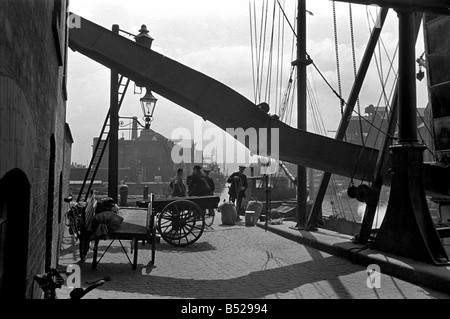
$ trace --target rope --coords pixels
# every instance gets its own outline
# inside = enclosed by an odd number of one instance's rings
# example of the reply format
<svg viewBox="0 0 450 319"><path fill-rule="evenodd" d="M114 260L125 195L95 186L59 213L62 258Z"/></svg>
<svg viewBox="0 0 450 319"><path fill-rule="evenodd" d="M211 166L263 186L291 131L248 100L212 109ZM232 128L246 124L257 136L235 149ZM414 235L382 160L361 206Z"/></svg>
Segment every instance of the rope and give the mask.
<svg viewBox="0 0 450 319"><path fill-rule="evenodd" d="M377 106L375 112L378 113L378 111L382 97L385 97L385 101L388 108L389 104L385 89L384 77L382 67L382 59L380 46L379 44L380 57L379 55L380 60L380 64L378 64L377 54L374 51L374 57L376 64L380 82L382 88L382 92L378 100ZM371 132L373 127L377 127L374 124L376 117L377 116L373 116L372 119L371 124L367 133L367 138L371 137ZM373 155L373 149L375 149L381 130L378 130L377 134L374 140L370 157ZM386 80L386 84L389 78L391 71L393 68L392 62ZM387 113L387 112L385 112L381 121L380 126L381 128L383 124ZM364 181L368 173L368 169L366 166L363 176ZM370 26L370 21L368 19L369 23L369 30L372 34L372 30ZM391 96L394 89L394 85L391 90ZM361 152L360 155L361 157ZM356 172L356 167L355 170Z"/></svg>
<svg viewBox="0 0 450 319"><path fill-rule="evenodd" d="M265 2L263 2L261 14L260 28L259 35L259 41L258 39L258 35L256 7L256 3L253 1L253 12L254 20L253 18L254 26L255 49L256 67L256 86L255 90L256 94L255 99L255 104L259 103L261 99L261 92L262 80L261 82L262 77L261 75L264 71L260 63L264 61L264 56L262 51L264 50L265 44L263 41L264 20Z"/></svg>
<svg viewBox="0 0 450 319"><path fill-rule="evenodd" d="M311 64L315 69L329 88L336 96L337 98L341 100L346 104L345 100L340 96L342 95L338 93L329 82L325 77L316 64L311 58L310 56L304 47L302 47L307 59L311 61ZM292 31L296 39L298 37L295 31L295 30L287 17L283 9L281 7L282 12ZM279 1L277 0L277 1L279 5Z"/></svg>
<svg viewBox="0 0 450 319"><path fill-rule="evenodd" d="M385 134L388 138L395 139L397 139L395 137L391 136L386 132L382 131L380 128L375 125L374 126L375 116L373 117L371 122L369 121L364 117L359 114L361 119L365 121L370 124L369 125L368 135L369 137L372 129L373 128L377 129L377 134L376 138L374 142L374 146L373 146L370 154L370 158L373 154L373 150L374 152L375 145L379 137L380 132L381 133ZM361 149L359 157L359 159L356 163L355 170L353 174L355 173L361 158L362 154L362 149ZM365 180L367 173L367 165L366 167L363 176L363 180ZM391 98L394 91L395 85L391 88L391 92L390 96ZM376 110L376 112L378 112L379 104L381 100L381 96L380 96ZM384 119L386 115L386 113L385 113L381 122L381 123L380 127L384 121ZM379 79L382 81L383 83L383 79ZM356 112L358 111L353 111Z"/></svg>
<svg viewBox="0 0 450 319"><path fill-rule="evenodd" d="M383 131L379 128L374 125L368 120L363 117L358 111L354 111L357 115L361 116L362 120L369 124L372 127L377 130L381 133L385 135L387 137L391 139L397 140L398 138Z"/></svg>
<svg viewBox="0 0 450 319"><path fill-rule="evenodd" d="M272 22L271 37L270 41L269 58L267 69L267 76L265 94L265 101L269 103L270 105L271 97L271 83L272 79L273 57L274 32L275 28L275 26L276 6L274 6L273 11Z"/></svg>
<svg viewBox="0 0 450 319"><path fill-rule="evenodd" d="M311 116L313 121L313 128L315 132L322 135L326 135L326 131L322 116L320 112L320 109L318 101L311 85L308 78L308 90L307 90L310 108L311 112Z"/></svg>
<svg viewBox="0 0 450 319"><path fill-rule="evenodd" d="M349 13L350 29L351 39L352 55L353 65L354 77L356 80L357 74L356 58L355 45L354 32L353 23L352 6L350 2L349 5ZM362 146L365 146L364 136L363 132L363 128L361 118L359 118L359 123L361 142ZM357 100L357 104L358 112L361 113L360 102L359 97Z"/></svg>
<svg viewBox="0 0 450 319"><path fill-rule="evenodd" d="M286 119L287 123L290 124L292 123L292 117L293 111L292 113L294 106L294 102L295 98L294 98L290 99L290 100L288 116ZM295 77L293 83L294 88L298 87L297 86L297 77ZM293 90L292 91L293 98L296 91L296 89L295 89Z"/></svg>
<svg viewBox="0 0 450 319"><path fill-rule="evenodd" d="M289 77L288 83L283 99L282 105L279 112L280 120L288 124L291 124L292 118L292 114L294 102L294 97L297 79L296 74L296 68L292 65ZM294 58L295 48L295 37L293 35L291 45L291 60L295 59ZM279 10L282 12L284 10ZM292 99L291 97L292 94Z"/></svg>
<svg viewBox="0 0 450 319"><path fill-rule="evenodd" d="M273 113L277 114L279 100L278 99L280 91L279 85L280 67L280 28L281 30L279 17L278 15L278 19L277 38L277 57L276 62L277 66L276 71L275 90L275 103L274 108L275 106L275 112ZM278 13L280 16L280 11Z"/></svg>
<svg viewBox="0 0 450 319"><path fill-rule="evenodd" d="M280 112L281 107L283 86L280 84L283 82L284 72L283 66L284 62L285 34L285 21L276 3L274 3L272 8L267 0L262 3L261 17L258 16L255 2L250 0L249 5L251 43L252 47L252 66L255 104L259 103L263 100L271 106L275 114ZM271 14L268 13L271 9Z"/></svg>
<svg viewBox="0 0 450 319"><path fill-rule="evenodd" d="M333 189L335 195L330 195L330 201L333 211L333 215L338 216L342 218L347 219L346 212L350 213L352 221L356 221L355 215L352 206L356 201L350 201L347 197L346 201L347 201L345 208L343 204L343 199L337 195L338 191L336 186L337 182L334 176L331 176L330 182ZM311 84L308 78L308 96L311 113L313 121L313 125L316 132L323 135L326 135L326 130L320 110L319 103L317 99L317 94L315 90L315 86Z"/></svg>
<svg viewBox="0 0 450 319"><path fill-rule="evenodd" d="M257 96L257 92L255 76L255 68L254 55L253 38L253 34L252 15L251 3L249 0L249 4L250 30L251 50L252 62L252 73L253 83L254 97L255 103L256 105Z"/></svg>
<svg viewBox="0 0 450 319"><path fill-rule="evenodd" d="M316 110L315 110L317 114L318 120L318 128L317 132L322 135L327 136L327 132L326 129L321 112L320 106L318 101L315 97L318 95L316 90L314 78L313 79L312 84L308 85L311 87L312 95L315 99L316 102L312 105L317 105ZM309 80L308 78L308 82L309 84Z"/></svg>
<svg viewBox="0 0 450 319"><path fill-rule="evenodd" d="M280 9L289 25L296 39L298 37L295 30L289 20L288 17L287 17L285 12L279 1L280 0L277 0L278 6L279 4Z"/></svg>
<svg viewBox="0 0 450 319"><path fill-rule="evenodd" d="M266 34L267 30L267 26L268 6L268 0L266 0L266 1L263 5L263 16L264 14L264 8L266 9L265 12L264 20L261 24L261 31L260 36L261 38L263 33L262 31L264 28L264 35L263 42L260 38L260 45L261 45L262 42L262 48L260 47L260 51L262 50L262 56L260 52L261 61L258 62L260 65L264 63L265 51ZM258 102L261 102L262 86L262 81L260 82L259 93L259 98ZM264 68L262 65L261 70L261 74L260 79L263 79L264 72ZM267 4L266 6L264 5Z"/></svg>
<svg viewBox="0 0 450 319"><path fill-rule="evenodd" d="M255 43L255 48L256 68L256 76L255 97L255 104L259 103L258 102L259 90L260 86L259 83L259 79L260 69L259 71L260 65L260 49L261 51L260 44L259 44L261 41L258 42L257 25L256 9L256 5L254 1L254 17L253 21L254 23Z"/></svg>
<svg viewBox="0 0 450 319"><path fill-rule="evenodd" d="M284 95L281 107L279 112L280 120L283 121L285 120L286 113L286 109L288 105L292 88L293 80L292 78L294 73L294 67L292 67L289 80L288 83L288 87L287 85L286 91Z"/></svg>
<svg viewBox="0 0 450 319"><path fill-rule="evenodd" d="M430 149L426 143L424 143L424 140L420 132L420 130L418 130L418 133L420 138L425 146L427 151L434 157L436 161L439 161L439 159L437 155ZM434 137L434 136L428 128L424 119L421 115L418 110L416 110L417 114L418 114L422 121L422 122L427 129L431 136Z"/></svg>
<svg viewBox="0 0 450 319"><path fill-rule="evenodd" d="M378 73L381 80L381 84L385 100L386 107L390 107L389 103L390 97L388 98L385 93L385 85L382 80L384 77L383 72L381 47L383 47L387 58L389 62L390 66L388 72L388 78L391 71L394 70L393 61L393 59L391 59L389 54L384 44L383 38L380 35L378 43L379 52L380 66L378 64L378 59L374 58L377 66ZM370 24L369 13L368 7L366 7L366 13L368 24L370 34L372 32L372 28ZM398 49L398 42L395 50L394 53L394 58L396 57ZM370 17L372 21L372 23L376 23L373 17L371 11L370 13ZM397 81L397 75L394 71L395 78Z"/></svg>
<svg viewBox="0 0 450 319"><path fill-rule="evenodd" d="M292 116L294 107L294 103L297 86L297 70L298 69L293 66L292 65L291 72L291 80L293 76L293 83L291 83L292 88L290 94L293 96L288 101L287 116L285 116L287 125L288 124L292 124ZM295 58L296 50L296 36L294 35L292 36L291 47L291 60L292 62ZM294 20L296 16L297 7L294 9L296 9L294 13Z"/></svg>
<svg viewBox="0 0 450 319"><path fill-rule="evenodd" d="M281 64L280 81L281 82L283 78L284 72L284 67L283 69L284 63L284 56L285 38L285 21L281 16L281 9L279 12L279 21L282 21L282 28L281 35L282 33L281 48L282 48L281 53ZM280 85L279 96L281 99L282 90L281 86ZM283 0L283 6L285 5L285 1Z"/></svg>
<svg viewBox="0 0 450 319"><path fill-rule="evenodd" d="M281 35L282 30L281 25L281 21L285 22L281 18L281 11L278 11L278 19L277 40L277 65L276 82L275 86L276 90L275 95L276 93L275 100L275 113L278 114L279 104L279 99L281 99L281 87L280 83L282 78L283 72L283 61L282 59L284 51L284 33L283 35L283 39ZM283 22L283 26L284 28L284 24ZM280 62L281 59L281 63ZM280 67L281 64L281 68Z"/></svg>
<svg viewBox="0 0 450 319"><path fill-rule="evenodd" d="M337 21L336 12L335 1L332 2L333 14L333 20L334 32L335 52L336 62L337 72L337 76L338 86L339 96L342 96L342 88L341 81L340 66L339 51L338 42ZM341 116L343 116L344 112L344 103L342 99L340 99Z"/></svg>
<svg viewBox="0 0 450 319"><path fill-rule="evenodd" d="M326 135L326 130L320 110L319 103L317 99L317 95L315 86L310 83L308 78L308 92L307 90L311 114L312 114L314 130L319 134ZM337 195L338 191L336 185L337 182L332 175L330 181L335 195L330 195L330 202L332 209L333 215L346 219L345 210L350 206L350 211L353 221L355 221L355 217L351 208L351 204L347 203L347 207L344 208L341 197ZM337 205L338 209L335 209Z"/></svg>

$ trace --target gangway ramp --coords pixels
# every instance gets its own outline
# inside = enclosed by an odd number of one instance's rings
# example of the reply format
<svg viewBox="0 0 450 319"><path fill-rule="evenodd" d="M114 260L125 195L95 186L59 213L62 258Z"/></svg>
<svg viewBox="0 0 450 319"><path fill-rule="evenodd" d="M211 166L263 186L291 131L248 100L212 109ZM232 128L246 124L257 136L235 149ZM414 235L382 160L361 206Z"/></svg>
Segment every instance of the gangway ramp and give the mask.
<svg viewBox="0 0 450 319"><path fill-rule="evenodd" d="M370 182L378 154L378 150L364 147L293 128L267 113L245 97L229 87L206 75L115 33L80 16L80 27L69 29L69 45L71 49L84 55L111 69L116 69L119 73L132 80L139 86L150 87L152 91L213 123L224 130L228 128L256 129L265 128L279 128L279 159L288 162L336 174ZM448 195L450 190L450 175L447 169L434 165L424 165L425 188L433 193ZM258 154L268 154L266 149L249 149ZM389 185L391 175L385 174L384 183Z"/></svg>

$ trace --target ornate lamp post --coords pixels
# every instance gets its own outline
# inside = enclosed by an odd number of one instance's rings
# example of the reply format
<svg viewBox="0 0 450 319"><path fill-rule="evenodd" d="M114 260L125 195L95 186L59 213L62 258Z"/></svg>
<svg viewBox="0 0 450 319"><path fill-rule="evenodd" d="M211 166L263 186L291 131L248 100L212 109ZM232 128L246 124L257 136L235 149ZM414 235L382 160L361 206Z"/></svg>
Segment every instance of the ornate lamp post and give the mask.
<svg viewBox="0 0 450 319"><path fill-rule="evenodd" d="M119 150L118 137L119 128L120 124L119 119L119 99L118 101L119 84L118 80L119 76L118 70L111 67L110 105L110 112L109 151L108 174L108 195L117 202L118 198L118 187L119 171L118 154ZM141 99L141 103L146 121L145 129L149 129L153 114L156 99L151 95L151 91L147 89L147 93L145 97ZM146 26L142 25L138 35L135 36L135 42L151 50L151 46L154 39L150 36ZM119 25L113 25L112 31L118 35L120 30ZM148 106L149 113L146 111Z"/></svg>
<svg viewBox="0 0 450 319"><path fill-rule="evenodd" d="M152 119L153 121L153 116L157 100L152 94L151 90L148 87L145 96L140 99L141 107L144 114L145 126L144 130L149 130Z"/></svg>
<svg viewBox="0 0 450 319"><path fill-rule="evenodd" d="M141 107L144 114L145 126L144 130L148 130L153 119L153 115L155 108L157 100L152 94L151 90L148 87L145 96L140 99ZM146 25L142 25L138 35L135 37L135 41L139 44L151 50L152 43L154 39L150 35Z"/></svg>
<svg viewBox="0 0 450 319"><path fill-rule="evenodd" d="M150 49L152 45L152 43L154 39L148 34L149 32L147 29L146 25L142 25L140 30L139 31L140 33L136 36L135 37L135 41L139 44Z"/></svg>

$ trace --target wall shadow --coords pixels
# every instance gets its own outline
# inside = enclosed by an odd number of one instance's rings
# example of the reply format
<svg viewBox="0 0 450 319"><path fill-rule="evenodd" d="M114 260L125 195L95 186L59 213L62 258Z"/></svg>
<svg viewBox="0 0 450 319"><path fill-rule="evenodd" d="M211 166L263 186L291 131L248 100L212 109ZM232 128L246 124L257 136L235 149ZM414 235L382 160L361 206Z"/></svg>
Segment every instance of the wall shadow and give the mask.
<svg viewBox="0 0 450 319"><path fill-rule="evenodd" d="M106 263L100 264L95 272L90 269L91 263L81 265L84 280L92 280L107 275L111 277L111 281L104 286L99 288L100 290L133 293L151 294L162 298L182 298L209 299L213 298L230 299L264 298L268 295L286 293L306 284L314 284L321 281L327 281L333 289L335 295L329 296L324 292L321 298L337 297L343 299L354 298L340 283L339 277L351 274L356 271L350 267L329 267L335 263L343 263L339 257L329 257L321 259L270 269L262 269L243 276L230 279L196 279L176 278L165 276L158 276L149 274L145 275L145 270L139 266L137 271L132 271L128 264ZM201 277L201 274L193 274L193 277ZM308 295L299 297L307 299ZM155 265L167 267L171 265Z"/></svg>

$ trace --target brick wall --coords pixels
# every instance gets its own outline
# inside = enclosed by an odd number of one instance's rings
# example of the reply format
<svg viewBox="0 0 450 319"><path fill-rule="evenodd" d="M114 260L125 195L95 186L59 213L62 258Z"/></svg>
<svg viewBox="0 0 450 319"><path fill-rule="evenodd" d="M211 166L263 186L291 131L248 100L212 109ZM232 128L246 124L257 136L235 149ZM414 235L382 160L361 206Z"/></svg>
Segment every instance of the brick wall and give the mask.
<svg viewBox="0 0 450 319"><path fill-rule="evenodd" d="M23 170L31 185L31 191L28 232L29 236L28 253L26 298L40 298L41 293L32 280L33 275L44 272L46 247L50 248L50 265L56 267L58 260L58 246L64 221L59 222L60 196L59 188L63 186L63 195L68 191L68 173L65 169L70 165L70 146L62 147L67 144L66 124L65 120L66 110L63 82L65 55L65 28L66 0L9 0L0 2L0 155L0 179L8 172L16 168ZM53 201L49 204L49 177L50 142L53 135L55 142L55 153ZM62 59L58 58L58 51L55 42L55 33L62 45ZM55 9L59 12L59 20L52 17ZM65 177L60 186L60 173ZM48 238L51 238L51 244L45 245ZM52 223L47 225L48 219Z"/></svg>

